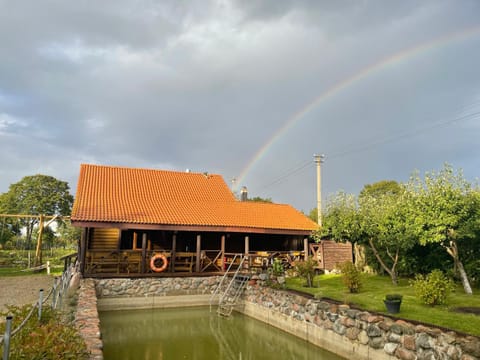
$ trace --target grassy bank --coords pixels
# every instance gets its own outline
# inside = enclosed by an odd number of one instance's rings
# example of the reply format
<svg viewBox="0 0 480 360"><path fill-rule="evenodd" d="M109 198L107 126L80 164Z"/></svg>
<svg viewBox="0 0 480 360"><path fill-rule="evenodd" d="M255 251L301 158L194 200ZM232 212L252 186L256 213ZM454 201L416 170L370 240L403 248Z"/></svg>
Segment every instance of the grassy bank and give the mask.
<svg viewBox="0 0 480 360"><path fill-rule="evenodd" d="M314 282L315 288L305 288L303 280L296 278L287 279L287 288L311 294L318 298L329 298L367 310L387 314L383 302L386 293L398 293L403 295L403 299L400 312L397 317L414 320L448 328L473 335L480 336L480 316L455 312L453 309L459 307L480 307L480 294L476 293L472 296L464 294L462 287L458 286L448 299L448 304L432 307L421 304L416 297L413 289L406 279L401 279L398 286L393 286L389 277L362 274L363 286L358 294L350 294L342 282L341 275L324 275L316 276Z"/></svg>
<svg viewBox="0 0 480 360"><path fill-rule="evenodd" d="M34 250L0 250L0 276L13 276L32 275L33 271L29 270L29 266L33 267L35 252ZM51 250L44 250L42 258L44 265L48 260L50 263L50 269L52 274L58 274L63 271L64 261L60 259L61 257L75 252L73 249L53 249ZM41 272L47 272L44 268Z"/></svg>

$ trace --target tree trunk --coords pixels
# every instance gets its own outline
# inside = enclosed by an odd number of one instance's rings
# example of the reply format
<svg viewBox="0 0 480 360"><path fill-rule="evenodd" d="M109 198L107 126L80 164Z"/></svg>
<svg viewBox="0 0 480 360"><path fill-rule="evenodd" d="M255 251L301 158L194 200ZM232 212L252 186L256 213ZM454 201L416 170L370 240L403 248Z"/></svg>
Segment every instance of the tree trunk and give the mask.
<svg viewBox="0 0 480 360"><path fill-rule="evenodd" d="M32 242L31 238L32 240L33 225L29 222L28 224L27 222L26 233L26 246L27 250L30 250L31 248Z"/></svg>
<svg viewBox="0 0 480 360"><path fill-rule="evenodd" d="M396 258L393 265L392 269L388 268L381 257L380 256L376 248L375 247L373 242L371 238L369 238L369 244L375 256L379 262L382 268L390 275L393 285L397 286L398 284L398 278L397 274L395 270L396 264L398 260L398 256ZM398 255L398 251L397 250L397 255Z"/></svg>
<svg viewBox="0 0 480 360"><path fill-rule="evenodd" d="M468 277L461 261L459 259L457 263L457 267L465 293L469 295L471 295L473 294L471 286L469 282Z"/></svg>
<svg viewBox="0 0 480 360"><path fill-rule="evenodd" d="M307 287L311 288L312 286L313 288L313 283L311 275L308 272L307 277Z"/></svg>
<svg viewBox="0 0 480 360"><path fill-rule="evenodd" d="M465 270L463 264L459 258L458 249L456 242L452 240L449 247L446 247L447 252L451 255L454 261L454 265L460 277L464 290L466 294L471 295L473 294L472 289Z"/></svg>

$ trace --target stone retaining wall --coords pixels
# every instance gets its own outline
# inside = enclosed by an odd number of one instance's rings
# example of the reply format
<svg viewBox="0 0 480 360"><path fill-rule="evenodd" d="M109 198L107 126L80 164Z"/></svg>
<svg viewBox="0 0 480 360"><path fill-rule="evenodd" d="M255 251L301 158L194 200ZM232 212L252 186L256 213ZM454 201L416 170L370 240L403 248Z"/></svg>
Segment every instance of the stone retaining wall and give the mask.
<svg viewBox="0 0 480 360"><path fill-rule="evenodd" d="M197 295L212 294L221 279L218 275L214 277L192 277L170 278L153 278L131 279L104 279L96 280L96 287L98 298L115 297L140 297L163 296L186 295Z"/></svg>
<svg viewBox="0 0 480 360"><path fill-rule="evenodd" d="M242 312L303 338L308 341L347 358L364 359L384 359L421 360L440 359L471 360L480 359L480 339L472 336L460 336L453 332L442 332L441 330L420 325L414 325L402 320L395 321L388 317L375 315L368 312L352 309L347 305L340 305L296 295L286 291L276 290L258 285L252 282L246 292L245 306Z"/></svg>
<svg viewBox="0 0 480 360"><path fill-rule="evenodd" d="M359 360L366 359L377 359L428 360L432 359L480 360L480 339L472 336L466 337L457 334L406 322L353 309L346 305L338 305L293 294L289 292L262 286L260 281L251 281L245 293L245 303L239 311L277 327L342 356ZM192 304L191 301L179 301L180 296L185 295L204 304L220 280L220 276L207 278L166 278L82 280L77 313L78 325L92 350L92 356L96 356L101 345L99 335L97 305L97 295L100 304L104 303L112 308L128 306L132 308L161 307L166 304ZM83 319L78 313L85 313ZM92 359L101 359L101 357L92 357ZM87 323L93 324L89 329Z"/></svg>
<svg viewBox="0 0 480 360"><path fill-rule="evenodd" d="M101 338L100 325L97 307L97 297L95 289L95 283L93 279L84 279L80 281L80 287L78 291L78 299L75 317L75 324L80 334L83 338L86 344L87 348L91 355L90 360L103 360L103 351L102 353L103 344Z"/></svg>

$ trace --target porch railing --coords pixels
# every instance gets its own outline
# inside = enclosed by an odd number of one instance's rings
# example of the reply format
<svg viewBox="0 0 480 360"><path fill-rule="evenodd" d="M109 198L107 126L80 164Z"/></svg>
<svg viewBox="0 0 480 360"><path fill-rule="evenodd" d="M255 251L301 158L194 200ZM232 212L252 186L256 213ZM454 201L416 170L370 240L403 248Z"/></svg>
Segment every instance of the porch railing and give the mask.
<svg viewBox="0 0 480 360"><path fill-rule="evenodd" d="M152 273L149 262L152 256L159 253L164 254L169 263L165 273L182 272L195 272L197 261L197 252L182 252L178 251L174 252L169 249L163 249L161 250L147 250L143 259L142 251L136 250L89 250L87 253L85 271L88 274L96 274L100 273L113 274L129 274ZM303 258L303 251L251 251L247 254L241 253L245 256L248 255L245 266L255 268L268 267L277 258L281 259L286 268L293 266L294 262ZM223 273L233 263L238 262L238 258L233 260L234 255L239 253L223 252L219 249L203 249L200 251L199 264L199 272L219 272Z"/></svg>

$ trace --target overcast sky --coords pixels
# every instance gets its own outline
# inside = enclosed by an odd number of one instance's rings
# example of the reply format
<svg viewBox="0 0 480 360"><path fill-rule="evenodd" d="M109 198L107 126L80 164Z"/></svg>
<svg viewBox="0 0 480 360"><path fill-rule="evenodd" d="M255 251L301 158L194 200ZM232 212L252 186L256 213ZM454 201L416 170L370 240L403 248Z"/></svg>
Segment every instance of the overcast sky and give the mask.
<svg viewBox="0 0 480 360"><path fill-rule="evenodd" d="M41 173L68 182L74 195L80 163L220 173L229 184L236 177L236 187L248 186L250 196L271 197L274 202L288 203L306 212L316 206L316 176L313 154L326 154L322 168L323 198L340 190L357 194L365 184L387 179L406 181L413 170L440 170L445 162L462 169L471 182L480 175L480 0L382 1L356 0L186 1L44 1L0 0L0 193L25 176Z"/></svg>

